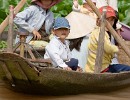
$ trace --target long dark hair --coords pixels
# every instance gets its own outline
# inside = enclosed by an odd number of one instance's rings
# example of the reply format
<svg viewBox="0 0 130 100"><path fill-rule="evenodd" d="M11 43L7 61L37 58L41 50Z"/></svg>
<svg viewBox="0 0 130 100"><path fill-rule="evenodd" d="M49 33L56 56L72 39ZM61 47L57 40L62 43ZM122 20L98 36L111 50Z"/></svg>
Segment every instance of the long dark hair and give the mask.
<svg viewBox="0 0 130 100"><path fill-rule="evenodd" d="M117 29L116 25L118 21L119 17L119 15L117 11L115 9L116 18L112 27L113 27L115 31ZM110 41L111 41L111 34L108 30L108 33ZM117 41L114 39L115 43L115 45L118 45Z"/></svg>
<svg viewBox="0 0 130 100"><path fill-rule="evenodd" d="M73 49L77 49L75 50L80 51L80 47L84 37L79 37L81 38L72 39L68 40L70 41L70 47L69 45L71 52Z"/></svg>
<svg viewBox="0 0 130 100"><path fill-rule="evenodd" d="M119 15L117 11L115 9L116 18L114 22L113 27L115 30L117 28L116 25L118 21L119 17Z"/></svg>

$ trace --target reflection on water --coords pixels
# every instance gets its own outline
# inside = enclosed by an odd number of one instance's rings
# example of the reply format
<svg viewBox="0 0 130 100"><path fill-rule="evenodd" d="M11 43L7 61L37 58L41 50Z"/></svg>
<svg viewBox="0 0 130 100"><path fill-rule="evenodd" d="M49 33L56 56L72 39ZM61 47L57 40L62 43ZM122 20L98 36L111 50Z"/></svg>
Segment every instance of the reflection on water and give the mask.
<svg viewBox="0 0 130 100"><path fill-rule="evenodd" d="M0 100L70 100L74 99L75 100L129 100L130 96L130 87L126 89L123 89L121 90L108 93L94 94L84 94L76 95L60 96L45 96L39 95L41 96L35 95L30 95L19 93L14 92L5 88L4 88L2 83L0 83Z"/></svg>

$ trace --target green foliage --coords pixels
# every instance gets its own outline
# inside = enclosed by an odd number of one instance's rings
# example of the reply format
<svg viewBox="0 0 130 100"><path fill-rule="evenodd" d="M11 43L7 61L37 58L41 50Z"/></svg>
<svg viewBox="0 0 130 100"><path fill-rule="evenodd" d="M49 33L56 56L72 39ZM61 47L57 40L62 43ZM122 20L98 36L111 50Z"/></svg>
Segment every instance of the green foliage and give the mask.
<svg viewBox="0 0 130 100"><path fill-rule="evenodd" d="M5 41L0 41L0 49L6 48L7 46L7 42Z"/></svg>
<svg viewBox="0 0 130 100"><path fill-rule="evenodd" d="M14 7L22 0L0 0L0 23L4 20L9 13L9 5L13 5ZM27 0L27 1L29 4L31 0ZM23 6L26 7L28 5ZM22 8L22 10L23 10L23 9Z"/></svg>
<svg viewBox="0 0 130 100"><path fill-rule="evenodd" d="M51 8L52 12L53 12L55 17L59 17L60 16L64 17L69 13L72 11L72 0L63 0L63 1Z"/></svg>
<svg viewBox="0 0 130 100"><path fill-rule="evenodd" d="M68 15L72 10L73 0L61 0L63 1L51 8L51 9L54 14L55 17L59 17L60 16L64 17ZM82 0L79 0L79 4L82 4Z"/></svg>
<svg viewBox="0 0 130 100"><path fill-rule="evenodd" d="M130 16L130 0L118 0L118 1L119 17L120 21L130 26L130 18L127 16ZM62 0L62 2L61 2L57 5L51 8L51 9L54 13L55 18L56 17L60 16L64 17L69 14L72 10L72 1L74 0ZM9 5L13 5L16 6L19 2L21 0L0 0L0 23L5 19L9 12ZM30 4L31 0L27 0L28 4ZM82 2L82 0L79 0L80 5ZM22 11L24 8L25 7L27 7L27 5L26 5L23 7Z"/></svg>
<svg viewBox="0 0 130 100"><path fill-rule="evenodd" d="M118 0L118 4L119 16L120 21L130 26L130 16L129 18L130 14L130 0Z"/></svg>

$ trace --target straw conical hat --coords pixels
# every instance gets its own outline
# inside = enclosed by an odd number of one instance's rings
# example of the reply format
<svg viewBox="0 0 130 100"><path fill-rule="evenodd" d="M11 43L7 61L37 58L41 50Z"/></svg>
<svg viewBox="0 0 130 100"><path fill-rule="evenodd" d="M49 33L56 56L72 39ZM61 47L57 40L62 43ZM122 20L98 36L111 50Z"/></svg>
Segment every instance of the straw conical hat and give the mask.
<svg viewBox="0 0 130 100"><path fill-rule="evenodd" d="M78 12L75 12L73 11L68 15L65 17L68 19L70 26L70 32L67 38L68 39L73 39L82 37L88 34L89 33L95 28L96 24L96 19L91 17L91 16Z"/></svg>

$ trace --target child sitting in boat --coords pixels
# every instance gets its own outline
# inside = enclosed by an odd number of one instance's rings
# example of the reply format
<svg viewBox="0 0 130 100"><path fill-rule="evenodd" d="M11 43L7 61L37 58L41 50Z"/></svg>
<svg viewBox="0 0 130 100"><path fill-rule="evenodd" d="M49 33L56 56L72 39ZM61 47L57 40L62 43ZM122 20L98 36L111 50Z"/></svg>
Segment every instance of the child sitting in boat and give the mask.
<svg viewBox="0 0 130 100"><path fill-rule="evenodd" d="M65 40L68 35L70 31L70 27L69 23L67 19L63 17L59 17L55 19L53 28L53 32L54 36L53 37L49 43L45 48L46 54L45 52L44 58L46 59L50 59L54 67L57 67L62 68L66 70L71 70L82 71L80 67L78 65L78 60L74 58L71 58L71 55L69 47L69 41Z"/></svg>
<svg viewBox="0 0 130 100"><path fill-rule="evenodd" d="M115 73L123 71L128 71L130 70L130 66L125 65L121 64L111 64L111 60L113 59L114 54L118 52L118 50L119 52L118 47L111 43L109 34L110 32L106 29L105 28L106 32L105 30L104 46L104 53L102 63L102 67L101 72L110 72ZM98 28L92 31L90 38L90 42L88 47L89 51L88 49L88 55L87 64L85 70L87 72L91 72L93 73L95 69L94 70L96 56L98 40L99 35L100 31L100 30L99 26ZM106 20L113 26L115 19L117 18L115 12L113 8L109 6L104 6L100 8L99 7L99 11L102 13L103 12L103 8L105 7L107 11L106 14ZM97 21L97 25L101 26L100 25L100 21L98 17Z"/></svg>
<svg viewBox="0 0 130 100"><path fill-rule="evenodd" d="M14 23L18 26L18 33L19 31L20 35L24 35L23 34L27 36L26 41L26 43L28 43L33 46L36 47L42 47L46 46L47 42L48 44L49 39L50 38L48 38L51 32L50 33L53 24L54 18L53 14L50 10L50 8L60 2L62 0L32 0L31 3L31 5L21 12L20 12L16 15L14 19ZM17 35L15 43L17 43L21 40L20 39L19 35Z"/></svg>

